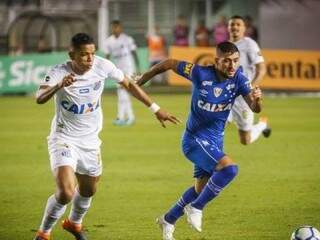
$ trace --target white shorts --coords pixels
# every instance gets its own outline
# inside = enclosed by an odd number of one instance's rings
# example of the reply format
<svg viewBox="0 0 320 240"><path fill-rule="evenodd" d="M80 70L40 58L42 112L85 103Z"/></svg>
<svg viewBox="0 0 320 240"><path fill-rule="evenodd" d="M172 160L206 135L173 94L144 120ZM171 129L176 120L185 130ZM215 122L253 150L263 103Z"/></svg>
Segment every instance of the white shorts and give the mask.
<svg viewBox="0 0 320 240"><path fill-rule="evenodd" d="M57 167L66 166L70 166L77 173L90 176L96 177L101 175L102 171L102 164L100 152L100 148L94 149L86 149L75 145L70 141L66 140L50 139L48 141L48 147L50 158L50 165L53 172Z"/></svg>
<svg viewBox="0 0 320 240"><path fill-rule="evenodd" d="M238 96L240 97L237 97L231 110L228 118L228 122L234 122L239 130L248 131L250 131L252 128L254 120L254 114L251 110L247 103L245 101L242 96Z"/></svg>

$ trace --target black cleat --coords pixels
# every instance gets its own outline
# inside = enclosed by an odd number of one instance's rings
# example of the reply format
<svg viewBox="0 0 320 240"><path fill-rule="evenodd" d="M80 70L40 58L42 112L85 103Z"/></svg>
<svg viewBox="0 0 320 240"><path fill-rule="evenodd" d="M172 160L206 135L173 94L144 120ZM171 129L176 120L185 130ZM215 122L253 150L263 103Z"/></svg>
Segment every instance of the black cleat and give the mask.
<svg viewBox="0 0 320 240"><path fill-rule="evenodd" d="M266 138L270 137L271 133L272 133L272 129L267 127L267 128L262 131L263 136Z"/></svg>

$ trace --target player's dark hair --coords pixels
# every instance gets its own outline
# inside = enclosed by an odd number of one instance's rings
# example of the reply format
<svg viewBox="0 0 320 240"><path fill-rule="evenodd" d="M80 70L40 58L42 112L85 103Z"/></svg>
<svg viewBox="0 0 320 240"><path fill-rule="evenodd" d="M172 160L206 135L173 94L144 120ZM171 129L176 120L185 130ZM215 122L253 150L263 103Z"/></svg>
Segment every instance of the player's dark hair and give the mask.
<svg viewBox="0 0 320 240"><path fill-rule="evenodd" d="M242 16L238 15L234 15L229 19L231 20L235 19L239 19L243 21L244 23L245 21L245 20Z"/></svg>
<svg viewBox="0 0 320 240"><path fill-rule="evenodd" d="M119 20L112 20L111 24L114 25L121 25L121 21Z"/></svg>
<svg viewBox="0 0 320 240"><path fill-rule="evenodd" d="M216 48L217 48L217 51L223 53L228 53L232 54L236 52L240 52L239 51L236 45L230 42L226 41L225 42L219 43Z"/></svg>
<svg viewBox="0 0 320 240"><path fill-rule="evenodd" d="M81 45L90 44L94 44L94 42L93 38L89 35L85 33L78 33L74 35L71 40L71 46L74 48L79 49Z"/></svg>

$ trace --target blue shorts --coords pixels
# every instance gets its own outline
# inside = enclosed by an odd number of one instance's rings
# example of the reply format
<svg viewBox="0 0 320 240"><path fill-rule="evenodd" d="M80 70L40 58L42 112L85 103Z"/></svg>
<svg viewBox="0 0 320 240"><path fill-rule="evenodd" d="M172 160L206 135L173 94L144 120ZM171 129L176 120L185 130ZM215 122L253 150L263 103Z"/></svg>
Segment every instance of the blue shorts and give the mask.
<svg viewBox="0 0 320 240"><path fill-rule="evenodd" d="M210 141L195 136L185 131L182 141L182 149L184 154L188 159L194 163L194 177L197 178L206 177L210 177L214 171L217 164L225 155L223 151L223 138L219 141Z"/></svg>

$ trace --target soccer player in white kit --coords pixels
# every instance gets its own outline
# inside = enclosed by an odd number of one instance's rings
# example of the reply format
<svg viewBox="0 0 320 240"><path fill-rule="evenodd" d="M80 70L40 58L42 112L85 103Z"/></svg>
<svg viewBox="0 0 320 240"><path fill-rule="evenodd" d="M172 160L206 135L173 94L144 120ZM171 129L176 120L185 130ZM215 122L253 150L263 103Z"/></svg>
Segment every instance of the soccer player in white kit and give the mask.
<svg viewBox="0 0 320 240"><path fill-rule="evenodd" d="M258 85L266 73L266 68L262 54L258 45L254 40L248 37L245 37L245 20L240 16L232 16L228 23L228 29L230 37L229 41L233 43L238 47L240 54L240 64L243 70L244 75L251 81L251 85L254 86ZM236 100L230 113L228 121L236 124L239 132L240 142L245 145L249 144L257 140L262 133L265 137L269 137L272 129L267 126L267 117L261 117L258 123L254 125L254 114L244 100L242 96L239 96Z"/></svg>
<svg viewBox="0 0 320 240"><path fill-rule="evenodd" d="M104 87L104 79L113 78L136 98L150 108L164 127L164 122L168 120L173 123L178 123L178 119L161 109L157 104L153 103L146 93L126 76L110 61L95 55L95 47L93 39L89 35L82 33L78 33L71 39L71 48L69 54L71 61L53 67L40 85L36 95L36 103L41 104L45 103L54 96L56 112L51 125L51 132L48 138L48 145L51 167L54 175L57 188L55 194L51 195L48 199L41 224L34 240L49 240L51 231L54 225L64 213L68 203L73 202L68 218L62 222L62 227L73 235L76 240L86 240L83 230L82 221L91 204L92 197L96 191L97 183L102 171L102 165L100 153L100 140L98 135L102 128L102 120L101 97Z"/></svg>
<svg viewBox="0 0 320 240"><path fill-rule="evenodd" d="M139 62L136 51L137 47L135 43L133 38L124 33L121 22L117 20L111 22L112 35L106 39L105 47L106 59L111 57L117 68L123 71L126 75L131 76L137 71L140 72L139 66ZM130 97L127 91L122 87L119 84L117 89L118 101L118 110L117 119L113 123L118 126L129 125L133 124L135 119L131 102Z"/></svg>

